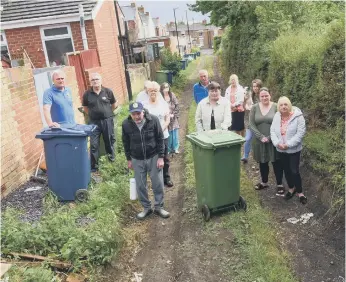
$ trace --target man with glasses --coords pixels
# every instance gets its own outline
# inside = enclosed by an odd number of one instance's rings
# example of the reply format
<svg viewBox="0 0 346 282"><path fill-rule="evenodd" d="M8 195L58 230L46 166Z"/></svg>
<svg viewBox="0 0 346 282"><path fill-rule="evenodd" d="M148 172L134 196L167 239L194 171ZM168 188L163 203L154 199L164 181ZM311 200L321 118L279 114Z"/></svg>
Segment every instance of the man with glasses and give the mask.
<svg viewBox="0 0 346 282"><path fill-rule="evenodd" d="M84 93L83 98L83 103L84 111L89 117L89 124L93 124L97 126L90 138L91 171L95 173L98 169L99 147L101 133L103 138L105 146L105 150L108 156L108 159L113 162L115 160L114 147L115 140L114 125L114 115L113 111L117 108L117 103L114 95L111 89L102 86L102 80L100 74L96 73L91 73L90 78L91 88Z"/></svg>
<svg viewBox="0 0 346 282"><path fill-rule="evenodd" d="M51 79L52 77L53 84L50 88L45 91L43 97L43 111L46 122L49 127L60 127L60 124L66 123L71 124L75 124L74 113L73 108L72 95L71 90L65 86L65 73L61 70L57 70L52 73Z"/></svg>

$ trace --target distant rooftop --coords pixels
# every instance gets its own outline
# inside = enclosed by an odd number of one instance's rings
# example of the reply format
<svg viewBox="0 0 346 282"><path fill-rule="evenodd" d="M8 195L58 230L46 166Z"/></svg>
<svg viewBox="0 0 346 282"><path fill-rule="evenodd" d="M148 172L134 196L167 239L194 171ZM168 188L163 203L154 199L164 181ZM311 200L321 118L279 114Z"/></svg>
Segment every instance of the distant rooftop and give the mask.
<svg viewBox="0 0 346 282"><path fill-rule="evenodd" d="M79 14L79 4L83 5L85 15L90 14L95 6L99 0L69 0L71 1L47 0L2 0L0 5L4 8L1 13L1 22L9 22L13 21L33 19L49 17L55 16L74 15Z"/></svg>
<svg viewBox="0 0 346 282"><path fill-rule="evenodd" d="M125 19L126 21L135 20L136 8L131 6L122 6L120 7L125 17Z"/></svg>

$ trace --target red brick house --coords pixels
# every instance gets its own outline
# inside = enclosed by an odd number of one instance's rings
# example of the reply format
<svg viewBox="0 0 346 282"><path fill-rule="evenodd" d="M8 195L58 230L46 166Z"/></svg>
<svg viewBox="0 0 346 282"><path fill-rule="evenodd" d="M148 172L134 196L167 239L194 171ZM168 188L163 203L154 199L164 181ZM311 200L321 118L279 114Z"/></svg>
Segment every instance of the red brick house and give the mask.
<svg viewBox="0 0 346 282"><path fill-rule="evenodd" d="M118 39L119 34L115 9L113 1L101 0L87 0L55 1L23 0L19 1L11 0L2 0L1 24L2 40L2 52L7 48L9 57L13 61L22 56L24 50L31 60L34 67L39 68L67 64L65 53L80 51L84 50L80 23L79 4L83 4L85 25L88 49L97 49L103 77L103 84L112 89L121 103L127 100L127 90L124 71L124 66ZM118 7L118 16L123 17L120 9ZM119 23L124 23L121 17Z"/></svg>

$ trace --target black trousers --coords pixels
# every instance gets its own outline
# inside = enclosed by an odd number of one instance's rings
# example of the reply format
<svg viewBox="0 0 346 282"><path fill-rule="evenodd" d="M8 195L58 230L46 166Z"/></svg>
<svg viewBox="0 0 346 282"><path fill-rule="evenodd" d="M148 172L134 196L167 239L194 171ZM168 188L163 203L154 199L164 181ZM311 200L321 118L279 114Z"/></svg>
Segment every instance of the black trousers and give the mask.
<svg viewBox="0 0 346 282"><path fill-rule="evenodd" d="M112 162L115 158L114 147L115 140L114 127L114 122L113 117L109 117L109 118L101 120L90 120L88 124L94 124L98 126L90 137L90 149L91 165L91 169L97 169L98 167L99 151L100 143L100 139L101 133L103 138L105 146L105 150L109 158Z"/></svg>
<svg viewBox="0 0 346 282"><path fill-rule="evenodd" d="M283 171L283 169L281 165L281 163L278 159L278 161L272 162L272 164L276 180L277 184L278 185L282 185ZM259 163L261 178L263 183L267 183L268 182L269 170L269 163L267 162L265 163Z"/></svg>
<svg viewBox="0 0 346 282"><path fill-rule="evenodd" d="M165 140L164 138L164 147L165 145L164 152L164 162L163 173L164 183L166 183L170 181L171 180L170 177L169 169L170 165L170 161L168 157L168 139L170 138L166 138Z"/></svg>
<svg viewBox="0 0 346 282"><path fill-rule="evenodd" d="M302 183L301 176L299 170L300 159L301 151L292 154L284 153L279 152L279 156L281 164L283 168L287 182L288 185L291 189L295 187L297 193L302 193Z"/></svg>

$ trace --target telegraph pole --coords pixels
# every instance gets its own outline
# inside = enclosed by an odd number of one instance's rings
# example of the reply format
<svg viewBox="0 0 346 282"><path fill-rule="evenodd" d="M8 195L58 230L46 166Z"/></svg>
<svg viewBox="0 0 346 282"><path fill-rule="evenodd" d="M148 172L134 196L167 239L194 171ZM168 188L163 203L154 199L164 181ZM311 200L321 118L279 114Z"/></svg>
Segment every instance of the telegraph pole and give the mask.
<svg viewBox="0 0 346 282"><path fill-rule="evenodd" d="M186 9L186 13L187 25L188 31L190 46L190 52L192 47L191 41L191 38L190 33L188 20L187 11Z"/></svg>
<svg viewBox="0 0 346 282"><path fill-rule="evenodd" d="M179 56L181 56L179 41L177 26L176 17L175 10L179 8L173 8L175 21L175 27L177 39L178 45Z"/></svg>

